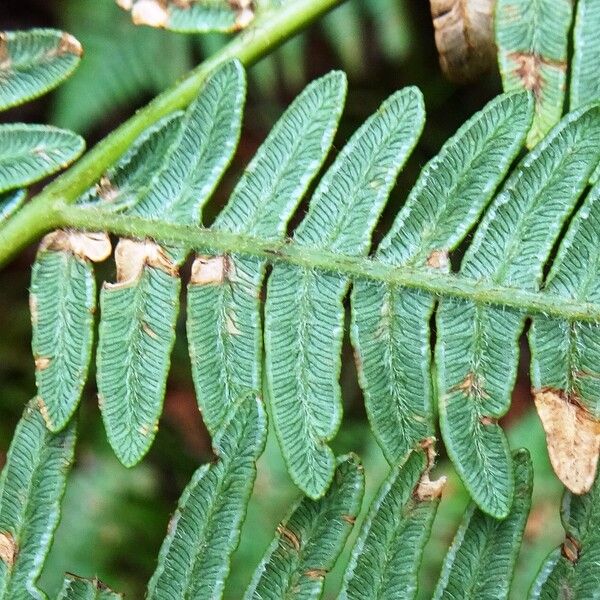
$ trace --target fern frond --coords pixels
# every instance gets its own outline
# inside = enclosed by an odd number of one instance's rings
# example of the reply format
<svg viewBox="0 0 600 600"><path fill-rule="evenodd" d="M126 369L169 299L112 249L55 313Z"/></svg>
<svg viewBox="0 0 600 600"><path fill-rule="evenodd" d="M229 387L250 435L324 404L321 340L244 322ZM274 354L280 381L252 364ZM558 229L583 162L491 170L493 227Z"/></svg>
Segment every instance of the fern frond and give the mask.
<svg viewBox="0 0 600 600"><path fill-rule="evenodd" d="M0 32L0 110L25 102L43 94L55 87L73 71L79 63L82 53L82 48L79 42L70 34L50 29L33 29L28 31Z"/></svg>
<svg viewBox="0 0 600 600"><path fill-rule="evenodd" d="M244 596L244 600L277 600L290 597L301 599L319 598L322 593L325 576L333 567L353 526L361 504L364 486L363 468L355 455L339 457L332 484L326 494L318 500L304 498L295 507L288 518L278 526L276 536L257 569L251 583Z"/></svg>
<svg viewBox="0 0 600 600"><path fill-rule="evenodd" d="M600 589L600 573L598 567L600 560L600 533L597 526L600 521L600 479L599 477L588 494L578 496L567 491L563 500L561 514L565 535L565 540L562 545L550 554L543 565L530 592L529 600L553 600L557 598L596 598Z"/></svg>
<svg viewBox="0 0 600 600"><path fill-rule="evenodd" d="M574 52L571 64L570 90L570 110L600 99L600 80L597 67L600 60L600 40L597 35L600 24L600 3L596 0L578 0L573 39Z"/></svg>
<svg viewBox="0 0 600 600"><path fill-rule="evenodd" d="M46 125L16 124L5 124L0 127L0 192L28 185L67 166L77 158L84 150L85 142L81 137L69 131Z"/></svg>
<svg viewBox="0 0 600 600"><path fill-rule="evenodd" d="M62 588L56 600L122 600L123 596L114 592L97 579L85 579L69 574L67 574Z"/></svg>
<svg viewBox="0 0 600 600"><path fill-rule="evenodd" d="M99 395L103 417L110 442L122 462L127 465L136 464L148 450L154 438L164 396L171 351L175 338L175 326L179 305L180 280L176 271L188 252L180 247L161 248L152 242L121 240L117 248L117 283L105 285L102 290L97 373ZM232 62L219 69L209 80L197 100L190 106L182 120L175 138L158 170L139 194L129 213L143 215L147 218L192 224L199 223L201 206L206 202L232 155L238 139L245 88L244 74L239 63Z"/></svg>
<svg viewBox="0 0 600 600"><path fill-rule="evenodd" d="M164 600L184 598L220 598L229 568L230 556L238 544L241 525L245 517L246 509L256 474L256 462L263 450L266 438L266 416L260 401L252 396L244 398L232 411L213 441L217 462L199 468L181 496L178 507L170 522L168 532L160 551L157 568L148 585L147 599L152 600Z"/></svg>
<svg viewBox="0 0 600 600"><path fill-rule="evenodd" d="M0 479L0 598L7 600L33 598L41 600L46 596L35 586L52 540L52 536L60 517L60 504L64 491L66 477L73 459L75 439L75 424L70 425L60 434L51 434L46 427L38 404L35 399L28 404L16 429Z"/></svg>
<svg viewBox="0 0 600 600"><path fill-rule="evenodd" d="M262 327L260 309L260 293L267 261L230 254L229 256L199 256L194 263L188 291L188 309L187 334L197 397L208 430L214 432L226 416L231 405L243 391L261 389L262 365ZM214 230L256 235L270 239L283 239L287 222L325 158L331 144L343 106L347 82L343 74L334 72L312 83L288 108L248 166L226 206L213 225Z"/></svg>
<svg viewBox="0 0 600 600"><path fill-rule="evenodd" d="M468 508L444 561L441 576L433 596L433 600L448 600L459 598L466 600L502 600L508 598L514 567L520 546L531 503L533 473L528 451L520 450L513 454L515 477L515 490L514 499L508 515L504 520L498 520L482 512L473 504Z"/></svg>
<svg viewBox="0 0 600 600"><path fill-rule="evenodd" d="M534 147L559 120L562 113L566 84L567 56L568 38L571 24L573 4L570 0L497 0L495 15L496 41L498 48L498 60L505 90L525 89L533 92L536 99L535 117L527 139L528 148Z"/></svg>
<svg viewBox="0 0 600 600"><path fill-rule="evenodd" d="M265 317L266 375L274 424L292 479L309 497L318 498L325 492L333 475L335 457L327 444L337 432L341 419L341 393L338 384L344 313L343 300L349 288L349 278L283 265L275 265L268 283ZM368 253L371 233L398 173L417 140L425 119L421 94L414 88L408 88L393 95L379 109L353 136L322 179L313 196L308 213L294 233L293 244L322 248L346 255L359 255Z"/></svg>
<svg viewBox="0 0 600 600"><path fill-rule="evenodd" d="M429 444L426 455L421 448L410 454L406 460L394 466L372 503L352 552L352 556L344 577L340 600L361 600L367 598L371 600L392 600L400 598L407 600L415 597L417 590L417 575L424 547L427 541L445 481L445 477L433 482L429 479L429 472L433 464L433 448Z"/></svg>

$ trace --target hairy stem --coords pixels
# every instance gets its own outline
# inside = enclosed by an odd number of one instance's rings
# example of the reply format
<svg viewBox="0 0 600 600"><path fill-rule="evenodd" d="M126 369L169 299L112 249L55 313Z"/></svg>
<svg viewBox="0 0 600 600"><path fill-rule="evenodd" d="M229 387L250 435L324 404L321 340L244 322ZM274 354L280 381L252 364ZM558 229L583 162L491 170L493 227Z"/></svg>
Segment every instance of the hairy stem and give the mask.
<svg viewBox="0 0 600 600"><path fill-rule="evenodd" d="M296 245L288 240L277 242L238 234L148 220L143 218L103 212L97 209L65 205L56 212L57 226L67 226L92 231L108 231L125 237L154 239L166 244L175 243L203 252L217 254L237 253L265 258L271 263L284 262L308 268L344 274L354 279L360 278L384 282L419 290L440 297L451 296L482 303L513 308L528 314L542 314L573 320L600 322L600 305L566 299L542 292L531 292L475 280L461 276L441 273L431 269L418 270L394 267L365 257L344 256L323 250Z"/></svg>
<svg viewBox="0 0 600 600"><path fill-rule="evenodd" d="M57 213L56 206L74 202L78 196L96 182L102 175L131 145L143 131L169 113L187 106L196 96L207 76L217 65L232 59L238 59L245 65L252 64L344 0L297 0L286 3L283 7L264 14L222 49L192 71L182 80L158 96L100 142L65 173L57 178L27 204L0 229L0 267L21 250L41 237L44 233L58 227L62 222Z"/></svg>

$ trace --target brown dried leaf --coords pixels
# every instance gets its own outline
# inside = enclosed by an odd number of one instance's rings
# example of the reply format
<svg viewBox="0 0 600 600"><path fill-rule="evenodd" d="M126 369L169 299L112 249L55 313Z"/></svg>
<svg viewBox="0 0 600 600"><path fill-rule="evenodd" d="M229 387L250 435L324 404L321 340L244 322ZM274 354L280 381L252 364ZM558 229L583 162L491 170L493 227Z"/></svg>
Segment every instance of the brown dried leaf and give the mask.
<svg viewBox="0 0 600 600"><path fill-rule="evenodd" d="M450 80L460 83L471 81L496 63L496 51L493 27L493 17L495 0L430 0L431 11L435 33L436 45L438 49L440 65L444 73Z"/></svg>
<svg viewBox="0 0 600 600"><path fill-rule="evenodd" d="M101 262L110 256L112 248L108 235L103 232L98 232L86 233L74 231L57 230L43 237L40 246L40 251L52 250L57 251L65 251L70 252L81 258L95 262Z"/></svg>
<svg viewBox="0 0 600 600"><path fill-rule="evenodd" d="M7 532L0 532L0 558L5 564L9 566L13 566L18 553L18 549L15 540L11 533Z"/></svg>
<svg viewBox="0 0 600 600"><path fill-rule="evenodd" d="M115 260L117 271L117 284L104 284L109 287L113 287L127 285L139 279L145 266L150 266L160 269L173 276L177 275L177 268L165 253L164 249L153 241L149 240L142 240L142 241L126 239L121 239L118 243L115 250Z"/></svg>
<svg viewBox="0 0 600 600"><path fill-rule="evenodd" d="M228 278L228 274L230 267L230 260L225 256L197 256L192 265L190 283L196 285L210 285L214 284L219 285L223 283Z"/></svg>
<svg viewBox="0 0 600 600"><path fill-rule="evenodd" d="M447 477L443 476L433 481L430 478L430 473L435 463L436 454L435 449L435 438L431 437L423 440L420 444L421 448L426 452L427 460L426 468L413 492L413 496L419 501L431 501L440 498L447 481Z"/></svg>
<svg viewBox="0 0 600 600"><path fill-rule="evenodd" d="M546 434L548 451L554 471L565 486L575 494L582 494L588 492L594 483L600 449L600 423L575 398L555 389L545 388L533 392L535 404Z"/></svg>

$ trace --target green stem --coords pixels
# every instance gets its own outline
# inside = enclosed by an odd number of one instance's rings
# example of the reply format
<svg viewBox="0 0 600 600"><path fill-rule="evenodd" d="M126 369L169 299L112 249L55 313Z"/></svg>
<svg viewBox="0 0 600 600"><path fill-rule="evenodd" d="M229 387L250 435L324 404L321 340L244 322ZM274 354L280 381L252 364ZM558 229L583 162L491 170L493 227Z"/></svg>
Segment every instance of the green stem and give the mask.
<svg viewBox="0 0 600 600"><path fill-rule="evenodd" d="M57 213L59 224L89 231L107 231L128 238L149 238L157 240L164 244L176 244L213 254L243 254L263 258L272 263L283 262L307 268L343 274L353 279L365 279L384 282L423 291L440 298L453 297L480 303L513 308L528 314L542 314L572 320L600 322L600 305L554 296L546 293L526 291L432 270L418 270L394 267L368 258L340 255L325 250L301 246L286 240L277 242L248 236L201 228L147 220L143 218L105 212L95 209L65 205Z"/></svg>
<svg viewBox="0 0 600 600"><path fill-rule="evenodd" d="M57 178L27 204L0 229L0 267L21 250L38 239L46 232L59 226L56 205L74 202L83 192L100 179L103 174L131 145L143 131L169 113L187 106L196 96L207 76L217 65L236 58L246 65L252 64L344 0L295 0L285 4L282 8L265 13L254 22L252 26L239 34L226 46L192 71L181 81L161 94L100 142L65 173Z"/></svg>

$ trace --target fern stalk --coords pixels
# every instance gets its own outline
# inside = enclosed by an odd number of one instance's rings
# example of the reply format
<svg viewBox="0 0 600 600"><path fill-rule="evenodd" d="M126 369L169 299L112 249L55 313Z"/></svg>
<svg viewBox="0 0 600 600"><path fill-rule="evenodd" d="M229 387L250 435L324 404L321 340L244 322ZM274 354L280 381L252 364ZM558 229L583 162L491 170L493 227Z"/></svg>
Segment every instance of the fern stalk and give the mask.
<svg viewBox="0 0 600 600"><path fill-rule="evenodd" d="M253 25L239 34L228 44L193 70L181 81L158 96L100 142L74 166L50 184L0 229L0 266L6 263L21 250L38 239L45 233L65 224L59 208L73 202L97 180L132 144L142 132L165 116L188 105L197 95L208 75L219 65L235 58L247 66L252 64L345 0L296 0L257 18Z"/></svg>

